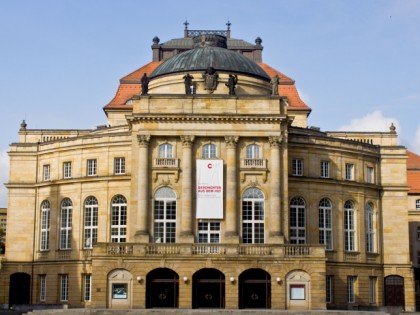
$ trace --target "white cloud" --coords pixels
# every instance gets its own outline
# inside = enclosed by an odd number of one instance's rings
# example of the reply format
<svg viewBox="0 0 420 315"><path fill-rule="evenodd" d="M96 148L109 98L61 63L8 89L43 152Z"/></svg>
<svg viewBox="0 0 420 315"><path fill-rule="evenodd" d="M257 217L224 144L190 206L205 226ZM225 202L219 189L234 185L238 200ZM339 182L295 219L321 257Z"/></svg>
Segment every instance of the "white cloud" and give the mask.
<svg viewBox="0 0 420 315"><path fill-rule="evenodd" d="M411 146L413 150L416 154L420 154L420 124L417 128L417 129L414 140L412 143L412 146Z"/></svg>
<svg viewBox="0 0 420 315"><path fill-rule="evenodd" d="M7 207L7 190L5 186L3 185L8 181L9 171L9 158L6 150L0 152L0 207Z"/></svg>
<svg viewBox="0 0 420 315"><path fill-rule="evenodd" d="M307 104L311 103L310 102L310 98L309 95L306 94L299 89L297 89L299 95L301 99L301 100Z"/></svg>
<svg viewBox="0 0 420 315"><path fill-rule="evenodd" d="M384 117L382 112L380 110L376 110L360 118L355 118L351 120L350 124L342 126L338 129L341 131L362 131L360 132L369 131L388 132L391 124L393 123L396 128L397 133L401 134L401 126L399 122L396 118Z"/></svg>

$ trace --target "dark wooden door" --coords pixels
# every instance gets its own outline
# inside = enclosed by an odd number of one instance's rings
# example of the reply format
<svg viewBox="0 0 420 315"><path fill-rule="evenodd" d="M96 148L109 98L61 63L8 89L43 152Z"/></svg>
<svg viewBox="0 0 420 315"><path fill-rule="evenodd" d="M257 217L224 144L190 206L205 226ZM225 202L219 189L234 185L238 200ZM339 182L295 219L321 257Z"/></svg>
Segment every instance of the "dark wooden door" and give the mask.
<svg viewBox="0 0 420 315"><path fill-rule="evenodd" d="M9 299L9 306L12 306L16 304L30 304L30 288L31 278L29 274L23 273L15 273L10 276Z"/></svg>
<svg viewBox="0 0 420 315"><path fill-rule="evenodd" d="M405 303L404 292L404 280L402 277L398 276L389 276L385 278L385 305L388 306L399 306L404 307Z"/></svg>

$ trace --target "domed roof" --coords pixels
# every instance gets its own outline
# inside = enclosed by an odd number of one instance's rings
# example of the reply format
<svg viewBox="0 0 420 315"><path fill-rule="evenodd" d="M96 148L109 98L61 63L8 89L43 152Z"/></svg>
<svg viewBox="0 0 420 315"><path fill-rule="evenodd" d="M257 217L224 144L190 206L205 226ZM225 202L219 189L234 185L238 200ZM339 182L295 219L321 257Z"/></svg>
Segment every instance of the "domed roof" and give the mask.
<svg viewBox="0 0 420 315"><path fill-rule="evenodd" d="M226 38L224 38L225 43L223 46L223 36L212 35L211 39L208 35L204 37L194 38L195 48L176 55L167 60L151 73L150 78L152 79L160 76L182 72L199 71L204 71L211 66L217 71L248 75L260 78L266 81L270 81L269 77L259 65L241 54L222 47L226 47Z"/></svg>

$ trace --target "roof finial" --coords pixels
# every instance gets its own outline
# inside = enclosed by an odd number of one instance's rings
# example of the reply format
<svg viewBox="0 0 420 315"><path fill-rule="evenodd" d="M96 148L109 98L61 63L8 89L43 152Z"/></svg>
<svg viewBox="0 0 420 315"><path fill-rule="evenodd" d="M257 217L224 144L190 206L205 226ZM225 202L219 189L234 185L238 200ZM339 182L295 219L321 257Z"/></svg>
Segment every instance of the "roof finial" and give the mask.
<svg viewBox="0 0 420 315"><path fill-rule="evenodd" d="M188 27L189 23L187 19L187 17L185 21L183 24L185 25L184 32L184 38L187 38L188 36Z"/></svg>
<svg viewBox="0 0 420 315"><path fill-rule="evenodd" d="M231 32L230 27L232 24L230 22L229 17L228 20L226 24L227 28L227 33L226 31L227 38L230 38L230 34Z"/></svg>
<svg viewBox="0 0 420 315"><path fill-rule="evenodd" d="M26 130L27 125L25 121L24 119L20 125L20 130L22 131Z"/></svg>

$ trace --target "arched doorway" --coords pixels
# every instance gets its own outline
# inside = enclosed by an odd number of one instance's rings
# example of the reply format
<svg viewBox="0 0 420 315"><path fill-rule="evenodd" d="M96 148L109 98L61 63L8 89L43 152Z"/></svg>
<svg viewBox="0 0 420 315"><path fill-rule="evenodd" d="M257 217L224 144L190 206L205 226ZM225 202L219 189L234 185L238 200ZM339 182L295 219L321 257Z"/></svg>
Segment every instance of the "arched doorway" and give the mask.
<svg viewBox="0 0 420 315"><path fill-rule="evenodd" d="M26 273L15 273L10 276L9 297L9 306L12 306L16 304L30 304L30 290L31 276Z"/></svg>
<svg viewBox="0 0 420 315"><path fill-rule="evenodd" d="M239 277L239 308L243 309L246 308L262 308L266 309L271 308L271 276L265 271L261 269L250 269L243 272Z"/></svg>
<svg viewBox="0 0 420 315"><path fill-rule="evenodd" d="M225 275L218 270L214 269L207 268L197 271L193 276L193 308L225 308Z"/></svg>
<svg viewBox="0 0 420 315"><path fill-rule="evenodd" d="M153 308L157 307L162 308L178 308L179 286L179 277L177 273L170 269L164 268L158 268L148 273L146 280L146 308Z"/></svg>
<svg viewBox="0 0 420 315"><path fill-rule="evenodd" d="M404 278L400 276L395 275L391 275L386 277L385 278L385 305L388 306L400 306L404 308L405 304L404 289Z"/></svg>

